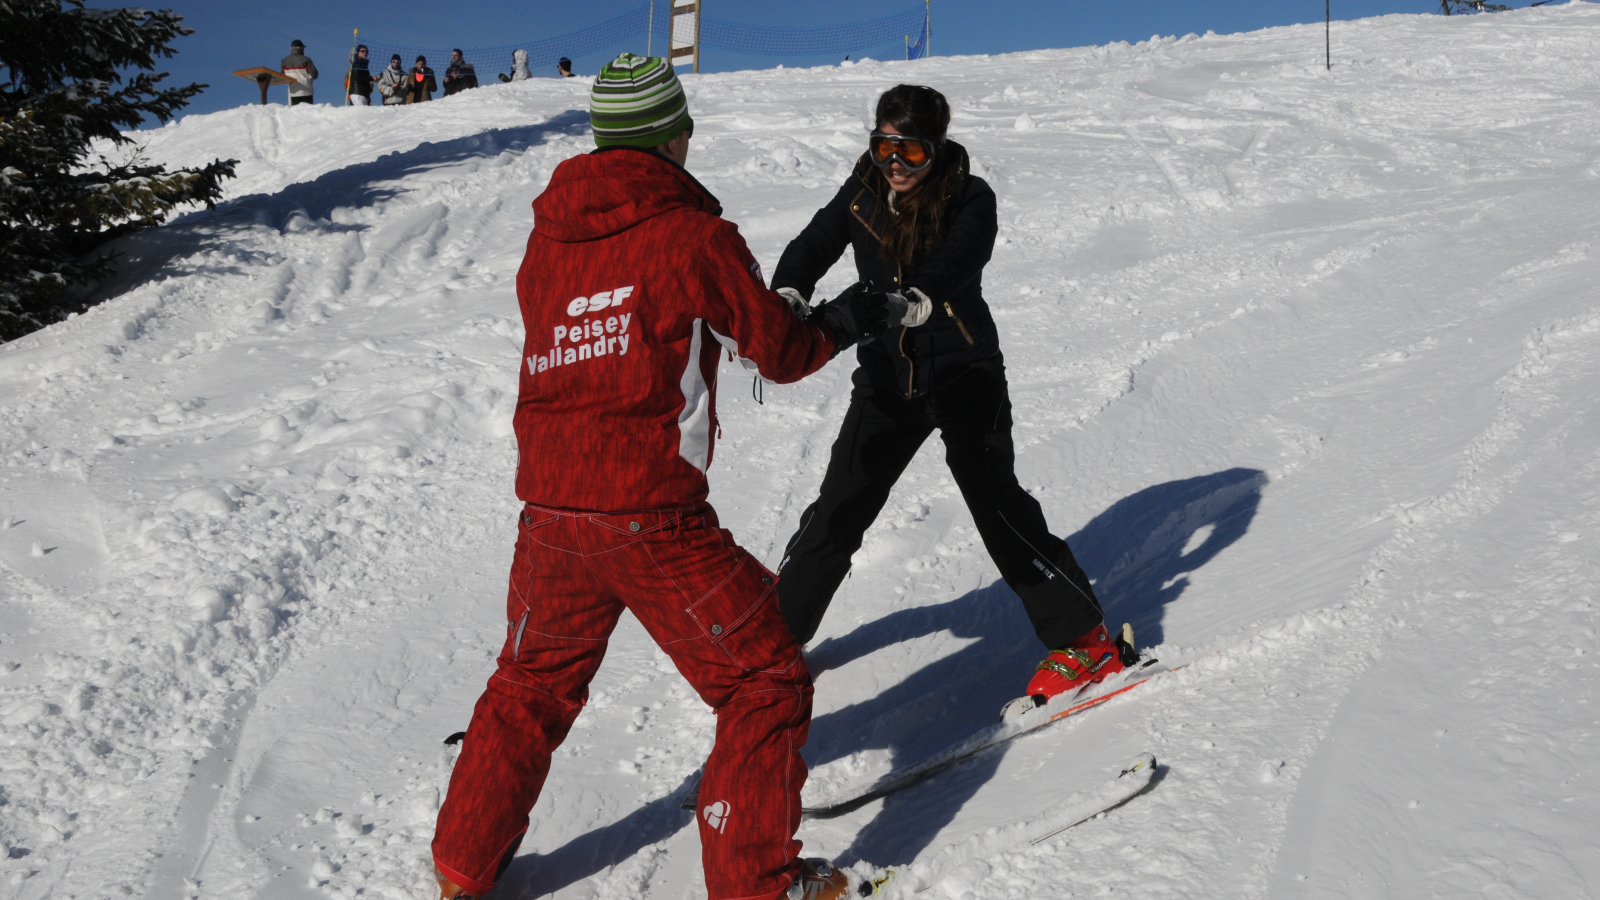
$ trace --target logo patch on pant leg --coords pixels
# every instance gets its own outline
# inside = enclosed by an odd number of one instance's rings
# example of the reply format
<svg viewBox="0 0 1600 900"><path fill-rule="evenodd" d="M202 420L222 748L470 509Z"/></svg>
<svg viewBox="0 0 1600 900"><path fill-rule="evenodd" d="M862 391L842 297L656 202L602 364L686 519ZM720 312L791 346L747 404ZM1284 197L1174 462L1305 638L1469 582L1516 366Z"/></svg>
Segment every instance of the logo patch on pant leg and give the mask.
<svg viewBox="0 0 1600 900"><path fill-rule="evenodd" d="M720 834L724 829L731 811L731 805L725 801L717 801L703 808L702 815L708 825Z"/></svg>

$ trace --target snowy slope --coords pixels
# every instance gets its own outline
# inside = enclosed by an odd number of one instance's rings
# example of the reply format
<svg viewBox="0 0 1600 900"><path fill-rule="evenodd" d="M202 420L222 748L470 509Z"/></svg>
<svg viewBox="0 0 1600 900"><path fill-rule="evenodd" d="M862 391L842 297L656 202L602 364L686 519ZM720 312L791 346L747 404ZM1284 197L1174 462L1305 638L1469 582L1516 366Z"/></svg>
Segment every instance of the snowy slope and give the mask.
<svg viewBox="0 0 1600 900"><path fill-rule="evenodd" d="M1020 477L1078 551L1110 609L1162 657L1196 662L1152 687L843 817L803 825L806 853L877 866L944 860L932 897L1584 897L1600 890L1596 611L1600 546L1600 5L1574 3L1487 17L1388 17L1341 25L1332 73L1322 70L1320 28L1295 28L1003 56L685 77L698 127L688 166L725 204L767 270L859 153L873 97L901 79L938 85L957 107L953 130L1001 196L1001 243L986 278L1012 381ZM0 897L429 897L428 840L449 758L439 739L463 727L504 635L502 595L513 535L511 412L521 337L512 284L536 195L558 161L588 148L584 84L532 81L403 110L243 107L147 133L150 157L179 164L225 155L242 161L226 205L132 240L106 304L0 350L0 844ZM818 681L808 797L865 779L987 725L1041 654L931 442L896 489L808 654ZM625 618L500 896L684 898L698 882L696 834L677 802L710 746L712 719L632 620ZM758 406L740 369L725 367L713 499L726 525L770 565L817 487L848 395L848 359L795 386L767 388ZM1143 750L1166 766L1152 792L1039 846L963 855L989 828L1038 819Z"/></svg>

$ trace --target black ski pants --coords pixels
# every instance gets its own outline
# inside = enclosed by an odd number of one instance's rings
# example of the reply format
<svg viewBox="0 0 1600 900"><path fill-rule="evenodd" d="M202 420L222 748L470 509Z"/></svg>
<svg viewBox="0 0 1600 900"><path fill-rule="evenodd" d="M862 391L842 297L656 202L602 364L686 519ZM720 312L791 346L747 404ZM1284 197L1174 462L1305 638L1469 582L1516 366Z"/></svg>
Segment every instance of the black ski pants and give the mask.
<svg viewBox="0 0 1600 900"><path fill-rule="evenodd" d="M852 397L817 500L804 511L781 564L778 591L781 609L796 640L805 645L814 635L867 529L885 504L892 487L927 437L937 428L945 445L946 459L986 547L1008 585L1019 596L1039 638L1049 650L1064 646L1103 623L1103 612L1087 578L1064 541L1050 533L1039 503L1020 486L1014 473L1011 409L1001 354L996 354L932 393L911 399L873 385L862 367L854 372Z"/></svg>

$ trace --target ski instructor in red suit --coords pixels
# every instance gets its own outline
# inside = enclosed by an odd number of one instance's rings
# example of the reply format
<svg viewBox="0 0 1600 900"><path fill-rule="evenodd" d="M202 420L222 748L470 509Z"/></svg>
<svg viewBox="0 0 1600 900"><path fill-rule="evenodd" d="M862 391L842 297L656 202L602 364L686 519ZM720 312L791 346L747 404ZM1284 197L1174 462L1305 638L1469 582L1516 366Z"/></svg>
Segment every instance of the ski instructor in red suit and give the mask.
<svg viewBox="0 0 1600 900"><path fill-rule="evenodd" d="M712 460L718 361L724 348L773 382L793 382L819 369L841 350L884 333L905 313L904 302L859 284L802 319L763 282L759 265L712 195L683 168L694 129L682 87L666 60L623 54L597 75L590 100L597 151L563 161L533 205L536 221L516 283L526 336L514 423L520 454L515 486L522 508L507 600L507 637L495 671L474 710L438 821L432 850L442 898L482 897L504 873L522 839L556 750L579 714L620 613L629 608L717 716L716 739L699 788L698 822L710 900L840 896L846 876L820 860L800 860L797 831L813 690L806 663L778 608L774 575L735 542L707 502L706 472Z"/></svg>

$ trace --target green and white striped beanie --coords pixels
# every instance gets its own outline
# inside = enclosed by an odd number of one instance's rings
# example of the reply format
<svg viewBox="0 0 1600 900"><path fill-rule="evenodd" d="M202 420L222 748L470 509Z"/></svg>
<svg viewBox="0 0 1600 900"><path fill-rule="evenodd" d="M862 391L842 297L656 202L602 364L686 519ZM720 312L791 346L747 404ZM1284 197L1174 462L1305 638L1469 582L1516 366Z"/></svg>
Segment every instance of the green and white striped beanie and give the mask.
<svg viewBox="0 0 1600 900"><path fill-rule="evenodd" d="M670 63L659 57L643 57L625 52L601 68L592 86L590 112L595 141L598 147L624 146L650 148L669 141L691 125L684 90Z"/></svg>

